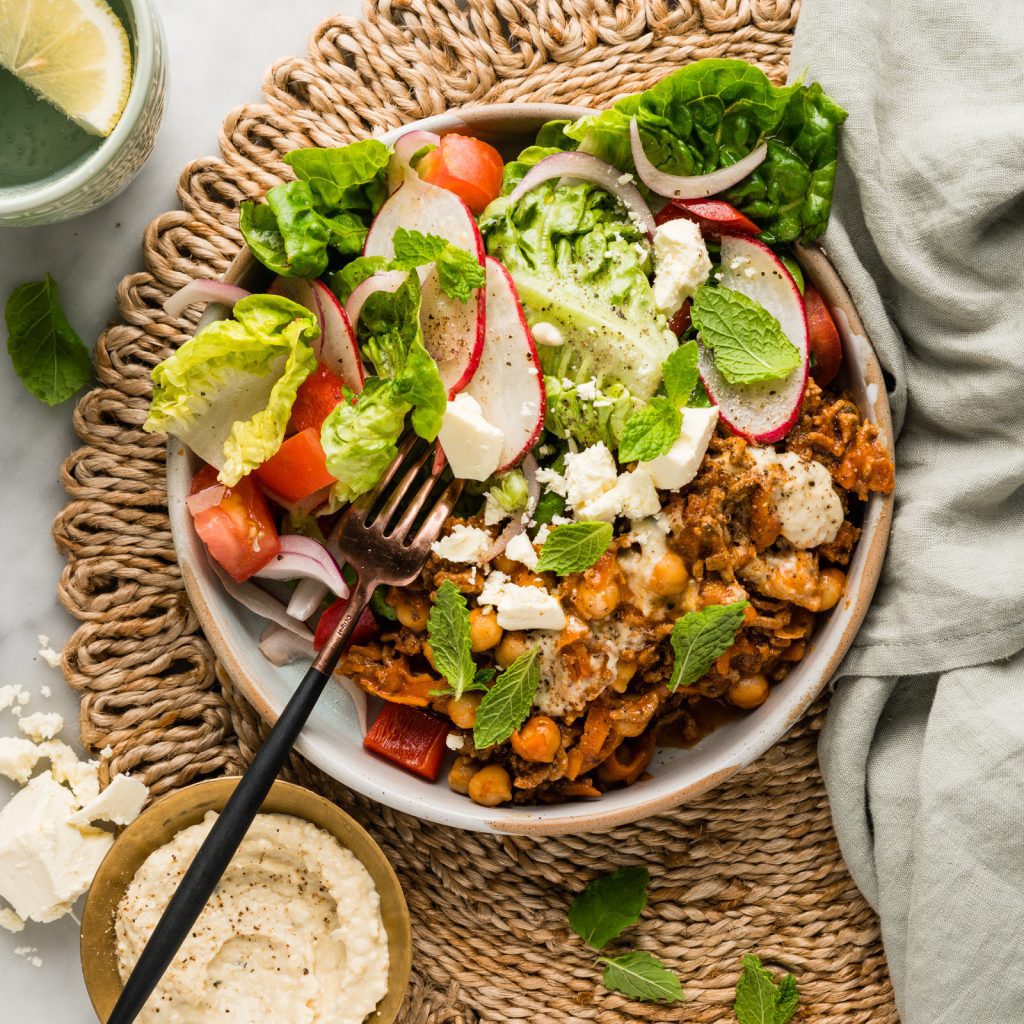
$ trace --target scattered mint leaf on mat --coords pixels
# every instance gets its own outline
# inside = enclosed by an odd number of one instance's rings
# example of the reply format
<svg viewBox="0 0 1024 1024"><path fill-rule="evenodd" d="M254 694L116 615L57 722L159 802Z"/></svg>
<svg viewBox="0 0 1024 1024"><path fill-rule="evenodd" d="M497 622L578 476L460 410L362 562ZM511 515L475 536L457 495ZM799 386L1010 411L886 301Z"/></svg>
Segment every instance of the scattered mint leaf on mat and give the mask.
<svg viewBox="0 0 1024 1024"><path fill-rule="evenodd" d="M558 526L552 531L542 547L536 568L536 572L553 571L561 576L576 572L581 572L591 567L607 549L612 540L613 530L611 523L584 521Z"/></svg>
<svg viewBox="0 0 1024 1024"><path fill-rule="evenodd" d="M435 666L450 686L453 698L458 699L474 684L476 669L471 650L469 613L466 600L451 580L444 580L438 590L428 618L428 636Z"/></svg>
<svg viewBox="0 0 1024 1024"><path fill-rule="evenodd" d="M691 309L691 317L703 344L712 351L716 367L730 384L744 384L785 379L800 363L800 353L784 333L777 319L760 304L732 288L703 285L698 290Z"/></svg>
<svg viewBox="0 0 1024 1024"><path fill-rule="evenodd" d="M737 985L734 1010L738 1024L787 1024L795 1014L799 997L795 976L787 973L777 984L772 973L763 967L759 957L751 953L743 957L743 970Z"/></svg>
<svg viewBox="0 0 1024 1024"><path fill-rule="evenodd" d="M647 890L650 880L649 871L644 867L626 867L593 879L571 904L568 914L569 925L586 943L599 950L638 921L647 901Z"/></svg>
<svg viewBox="0 0 1024 1024"><path fill-rule="evenodd" d="M667 398L656 394L647 406L632 414L625 423L619 445L618 456L620 462L649 461L667 452L679 437L682 425L682 419L679 407Z"/></svg>
<svg viewBox="0 0 1024 1024"><path fill-rule="evenodd" d="M441 287L448 296L467 303L474 290L485 285L485 271L477 259L469 252L451 244L439 236L399 227L395 233L393 242L395 251L392 268L409 271L431 262L435 263Z"/></svg>
<svg viewBox="0 0 1024 1024"><path fill-rule="evenodd" d="M748 602L744 600L727 605L711 605L698 612L688 613L675 622L670 638L674 656L674 662L668 686L673 693L679 686L689 686L705 675L714 661L732 645L736 634L743 623Z"/></svg>
<svg viewBox="0 0 1024 1024"><path fill-rule="evenodd" d="M481 750L504 741L521 726L529 714L540 680L538 661L539 648L535 647L514 660L486 693L478 708L473 731L475 746Z"/></svg>
<svg viewBox="0 0 1024 1024"><path fill-rule="evenodd" d="M635 951L614 957L600 957L597 962L605 965L604 983L607 988L618 991L633 1000L669 1003L684 1001L685 997L680 980L676 974L666 968L656 957L645 951Z"/></svg>
<svg viewBox="0 0 1024 1024"><path fill-rule="evenodd" d="M6 303L5 316L8 331L7 348L15 371L29 392L48 405L53 406L66 401L90 379L93 364L88 349L72 327L59 303L56 281L47 273L42 281L25 283L13 290Z"/></svg>
<svg viewBox="0 0 1024 1024"><path fill-rule="evenodd" d="M687 405L695 386L699 383L698 360L698 347L695 341L691 340L682 345L669 355L663 365L663 384L669 400L677 408Z"/></svg>

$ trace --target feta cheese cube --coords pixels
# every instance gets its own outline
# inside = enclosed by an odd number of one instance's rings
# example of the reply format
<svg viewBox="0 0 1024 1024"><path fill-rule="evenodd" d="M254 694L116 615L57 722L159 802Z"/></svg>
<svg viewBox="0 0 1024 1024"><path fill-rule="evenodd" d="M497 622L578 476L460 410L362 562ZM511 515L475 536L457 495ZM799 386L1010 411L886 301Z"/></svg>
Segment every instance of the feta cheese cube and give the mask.
<svg viewBox="0 0 1024 1024"><path fill-rule="evenodd" d="M141 780L122 774L117 774L101 793L68 819L70 823L78 827L87 827L99 820L121 825L127 825L136 819L141 812L149 796L149 789Z"/></svg>
<svg viewBox="0 0 1024 1024"><path fill-rule="evenodd" d="M683 218L665 222L655 229L654 239L655 273L653 288L655 304L664 315L670 316L678 310L687 298L693 298L698 288L708 280L712 265L706 246L696 223Z"/></svg>
<svg viewBox="0 0 1024 1024"><path fill-rule="evenodd" d="M53 739L60 733L64 726L64 722L62 716L55 712L40 712L20 718L18 725L20 730L31 739L37 742Z"/></svg>
<svg viewBox="0 0 1024 1024"><path fill-rule="evenodd" d="M535 568L539 561L539 557L530 538L527 533L523 532L512 538L506 545L505 553L507 557L524 565L531 570Z"/></svg>
<svg viewBox="0 0 1024 1024"><path fill-rule="evenodd" d="M613 488L618 478L618 473L614 457L602 441L575 454L570 453L566 457L566 466L564 476L566 485L565 496L568 502L578 514L582 506L594 501L607 491Z"/></svg>
<svg viewBox="0 0 1024 1024"><path fill-rule="evenodd" d="M676 490L688 483L695 477L717 424L719 411L717 407L705 408L687 408L682 410L682 424L679 437L666 453L643 464L653 480L656 487L663 490Z"/></svg>
<svg viewBox="0 0 1024 1024"><path fill-rule="evenodd" d="M477 527L456 524L450 534L441 538L432 545L432 550L440 557L453 563L479 563L482 556L492 544L491 534Z"/></svg>
<svg viewBox="0 0 1024 1024"><path fill-rule="evenodd" d="M490 605L496 608L498 624L509 630L563 630L566 624L566 617L557 598L543 588L513 584L507 575L499 571L493 571L488 577L478 599L479 605Z"/></svg>
<svg viewBox="0 0 1024 1024"><path fill-rule="evenodd" d="M484 418L480 404L471 396L462 391L449 402L444 413L438 439L455 476L461 479L483 481L492 475L499 467L504 441L503 432Z"/></svg>
<svg viewBox="0 0 1024 1024"><path fill-rule="evenodd" d="M20 784L27 783L38 761L42 755L41 749L29 740L18 737L2 737L0 741L0 774Z"/></svg>

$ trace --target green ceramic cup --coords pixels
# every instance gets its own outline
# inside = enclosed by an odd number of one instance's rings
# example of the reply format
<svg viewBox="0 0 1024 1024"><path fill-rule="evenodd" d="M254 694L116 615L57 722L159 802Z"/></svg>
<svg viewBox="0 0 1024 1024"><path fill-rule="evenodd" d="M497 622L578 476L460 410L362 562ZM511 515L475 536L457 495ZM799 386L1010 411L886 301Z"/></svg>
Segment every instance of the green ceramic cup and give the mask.
<svg viewBox="0 0 1024 1024"><path fill-rule="evenodd" d="M134 178L152 151L163 112L165 91L165 40L153 0L109 0L128 31L133 57L133 74L129 99L118 123L107 138L90 137L51 106L33 95L6 71L0 68L0 227L51 223L87 213L114 197ZM17 155L27 147L30 153L19 162Z"/></svg>

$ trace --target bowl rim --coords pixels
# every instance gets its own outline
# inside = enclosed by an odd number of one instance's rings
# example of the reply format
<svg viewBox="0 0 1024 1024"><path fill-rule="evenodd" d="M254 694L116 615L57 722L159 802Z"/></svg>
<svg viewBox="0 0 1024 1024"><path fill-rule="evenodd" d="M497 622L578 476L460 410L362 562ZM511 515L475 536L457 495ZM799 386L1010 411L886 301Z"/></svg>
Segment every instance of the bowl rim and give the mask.
<svg viewBox="0 0 1024 1024"><path fill-rule="evenodd" d="M348 757L302 735L295 748L329 775L375 801L418 818L466 830L525 835L565 835L604 831L676 808L723 783L782 739L827 685L850 648L866 614L880 576L892 521L894 495L872 494L865 506L862 534L849 569L848 581L857 573L856 589L844 591L843 601L816 632L809 649L817 650L830 622L842 621L841 632L813 675L784 700L777 690L765 705L743 719L752 722L752 735L712 758L713 766L698 777L679 785L655 786L656 794L639 784L627 789L636 798L617 807L602 807L602 800L484 809L466 799L467 809L444 811L424 802L410 786L386 785ZM216 609L189 554L190 523L183 503L170 500L177 492L187 493L189 453L173 436L168 442L167 477L172 533L187 594L208 640L235 684L264 720L274 722L281 709L270 702L264 689L250 676L218 620ZM884 376L852 299L821 246L796 246L800 265L836 315L847 357L853 350L862 364L865 388L858 405L876 424L890 456L894 458L893 429ZM594 111L589 107L556 103L511 103L468 106L412 122L374 137L390 143L405 132L419 129L442 133L469 128L486 135L489 123L503 117L524 121L518 132L499 131L505 138L521 137L528 128L552 119L581 117ZM244 247L222 277L234 284L260 266ZM210 304L199 325L227 315L225 307ZM800 679L799 666L786 680Z"/></svg>
<svg viewBox="0 0 1024 1024"><path fill-rule="evenodd" d="M148 855L183 829L201 820L208 810L221 810L238 783L241 776L224 776L193 783L158 798L133 822L122 830L100 865L87 896L80 928L80 955L84 982L98 1020L106 1021L121 990L113 939L114 917L125 890ZM270 789L260 813L287 814L309 821L330 834L357 857L372 877L380 898L381 913L388 936L389 956L388 991L364 1024L393 1024L405 1000L412 969L412 941L410 912L397 874L381 847L360 823L330 800L308 788L278 778Z"/></svg>
<svg viewBox="0 0 1024 1024"><path fill-rule="evenodd" d="M131 23L128 27L134 47L134 61L129 97L115 127L86 158L42 187L0 189L0 217L33 212L61 200L101 173L131 136L145 108L149 92L155 83L153 74L157 61L157 53L162 44L162 26L153 0L121 0Z"/></svg>

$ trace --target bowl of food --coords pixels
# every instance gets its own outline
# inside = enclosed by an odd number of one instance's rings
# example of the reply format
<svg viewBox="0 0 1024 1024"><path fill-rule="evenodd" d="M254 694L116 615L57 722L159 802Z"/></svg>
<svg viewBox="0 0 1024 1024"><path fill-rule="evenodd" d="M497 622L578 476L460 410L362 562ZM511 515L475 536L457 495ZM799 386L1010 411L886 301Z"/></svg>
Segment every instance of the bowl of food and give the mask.
<svg viewBox="0 0 1024 1024"><path fill-rule="evenodd" d="M411 934L408 910L398 879L380 848L358 823L329 801L302 787L280 781L274 784L260 812L192 932L140 1016L140 1022L167 1019L214 1020L232 1011L246 1019L294 1019L294 1006L306 1005L319 1017L318 1007L345 1005L351 1024L391 1024L403 1003L411 968ZM159 799L120 835L95 876L84 910L81 935L83 969L88 993L100 1021L106 1021L134 964L182 875L237 783L237 777L199 782Z"/></svg>
<svg viewBox="0 0 1024 1024"><path fill-rule="evenodd" d="M820 693L855 638L881 570L892 511L892 430L884 378L850 297L815 239L827 222L841 110L815 86L775 87L742 61L705 61L679 70L649 91L601 113L559 104L492 105L440 115L338 150L300 150L287 157L298 178L241 210L246 247L222 282L194 282L168 302L173 313L196 301L211 301L195 338L159 367L149 428L169 432L169 512L186 588L209 640L237 685L268 721L278 715L349 594L344 569L332 555L332 533L348 502L374 485L405 430L439 440L445 471L465 479L464 495L417 582L378 595L298 744L301 752L339 781L395 809L462 828L542 835L604 829L668 809L722 782L777 741Z"/></svg>

